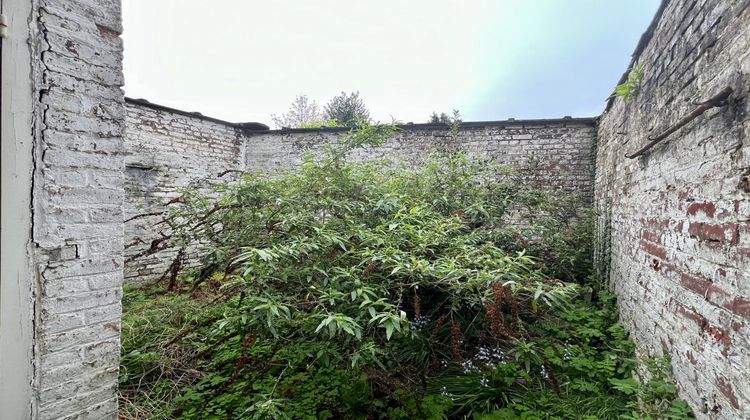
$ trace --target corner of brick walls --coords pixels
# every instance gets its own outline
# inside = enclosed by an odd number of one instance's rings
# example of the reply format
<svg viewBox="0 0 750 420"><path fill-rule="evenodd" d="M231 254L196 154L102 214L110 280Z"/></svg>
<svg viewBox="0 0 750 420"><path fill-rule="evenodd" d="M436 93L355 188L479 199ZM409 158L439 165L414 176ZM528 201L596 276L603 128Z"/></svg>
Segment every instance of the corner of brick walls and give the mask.
<svg viewBox="0 0 750 420"><path fill-rule="evenodd" d="M626 104L619 99L599 123L595 199L608 227L606 258L611 261L610 280L620 299L622 319L632 332L642 356L671 353L674 373L682 394L703 418L740 418L750 413L750 270L750 148L749 100L750 74L750 2L746 0L689 0L669 2L652 38L637 61L646 71L640 94ZM120 304L124 259L144 250L153 240L152 220L145 217L126 222L126 250L121 222L142 213L157 212L183 186L198 179L209 181L228 168L269 171L291 167L301 160L303 153L333 140L334 134L321 132L256 134L246 137L235 128L161 111L129 108L126 116L122 93L121 13L119 0L36 0L34 21L35 81L39 100L36 121L33 234L37 272L35 364L35 412L39 418L114 418L117 414L116 388L119 359ZM592 127L562 123L533 126L505 125L466 128L460 132L457 145L471 157L522 166L534 155L545 182L590 196ZM382 147L359 152L354 159L390 156L416 165L448 137L440 130L408 129ZM727 106L707 112L640 159L628 160L623 156L644 142L647 136L660 132L726 85L736 90ZM157 255L142 267L129 266L128 278L137 279L161 274L170 255Z"/></svg>
<svg viewBox="0 0 750 420"><path fill-rule="evenodd" d="M641 356L658 356L664 351L671 355L673 371L681 393L700 418L732 419L750 417L750 181L750 26L750 1L693 0L669 2L652 38L636 62L645 72L638 95L627 102L619 98L599 122L595 202L604 219L601 226L608 226L603 257L611 262L608 280L619 297L621 319L631 331ZM647 141L647 136L661 133L696 108L695 103L711 97L728 86L735 90L727 105L704 113L638 159L626 159L625 154L635 151Z"/></svg>
<svg viewBox="0 0 750 420"><path fill-rule="evenodd" d="M133 286L141 286L153 283L163 278L169 270L172 262L178 255L178 250L173 248L162 249L164 244L157 225L163 218L167 203L180 196L182 189L189 186L207 193L211 184L237 179L235 171L242 168L241 131L233 126L140 105L128 103L125 124L125 186L126 198L124 211L125 217L125 282ZM192 246L181 260L186 265L196 264L197 249Z"/></svg>

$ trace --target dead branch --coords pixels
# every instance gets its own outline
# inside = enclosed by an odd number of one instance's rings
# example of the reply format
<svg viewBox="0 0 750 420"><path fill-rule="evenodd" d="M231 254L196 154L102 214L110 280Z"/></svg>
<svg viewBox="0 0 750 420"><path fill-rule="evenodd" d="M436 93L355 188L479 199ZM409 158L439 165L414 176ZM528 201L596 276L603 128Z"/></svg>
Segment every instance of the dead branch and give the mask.
<svg viewBox="0 0 750 420"><path fill-rule="evenodd" d="M219 177L222 177L230 173L244 173L244 171L235 169L230 169L223 171L216 175Z"/></svg>
<svg viewBox="0 0 750 420"><path fill-rule="evenodd" d="M145 217L162 215L165 212L161 211L157 211L159 212L153 212L140 214L132 217L123 221L126 223L136 219Z"/></svg>

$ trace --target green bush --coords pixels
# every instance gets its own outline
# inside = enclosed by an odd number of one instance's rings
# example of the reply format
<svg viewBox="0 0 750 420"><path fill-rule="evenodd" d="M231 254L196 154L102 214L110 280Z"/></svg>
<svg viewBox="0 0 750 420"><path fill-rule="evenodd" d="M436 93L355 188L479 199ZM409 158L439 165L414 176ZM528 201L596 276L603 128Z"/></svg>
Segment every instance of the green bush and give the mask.
<svg viewBox="0 0 750 420"><path fill-rule="evenodd" d="M610 296L591 287L591 217L579 200L563 192L529 188L524 174L452 153L442 153L417 170L385 164L347 163L346 156L351 149L380 144L393 134L394 126L363 126L349 133L320 158L307 157L299 171L274 176L246 175L238 184L223 186L218 200L188 190L164 220L165 234L178 249L201 243L203 259L200 268L181 270L177 259L168 288L145 300L145 292L131 292L133 302L125 304L122 389L128 414L188 418L456 418L481 415L557 418L610 418L631 413L634 393L623 389L633 370L632 345L617 320Z"/></svg>

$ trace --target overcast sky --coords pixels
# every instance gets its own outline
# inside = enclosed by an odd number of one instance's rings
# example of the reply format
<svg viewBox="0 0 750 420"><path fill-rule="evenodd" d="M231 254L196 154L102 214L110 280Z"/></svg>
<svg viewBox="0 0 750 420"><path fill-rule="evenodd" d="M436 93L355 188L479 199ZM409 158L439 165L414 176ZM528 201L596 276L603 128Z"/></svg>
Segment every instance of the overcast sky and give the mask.
<svg viewBox="0 0 750 420"><path fill-rule="evenodd" d="M235 122L257 121L271 125L270 115L284 112L297 94L306 94L321 106L340 91L359 91L377 121L425 122L432 111L460 110L464 121L598 115L627 65L638 40L658 7L658 0L298 0L123 0L126 95Z"/></svg>

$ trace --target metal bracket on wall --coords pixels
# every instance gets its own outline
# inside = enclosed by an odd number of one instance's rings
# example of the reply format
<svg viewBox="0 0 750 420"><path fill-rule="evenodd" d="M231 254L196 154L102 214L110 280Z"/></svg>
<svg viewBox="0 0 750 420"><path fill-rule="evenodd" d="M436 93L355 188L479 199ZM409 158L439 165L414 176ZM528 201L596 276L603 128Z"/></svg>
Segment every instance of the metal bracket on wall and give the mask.
<svg viewBox="0 0 750 420"><path fill-rule="evenodd" d="M640 156L657 144L664 140L671 134L687 124L691 121L699 116L709 109L715 107L719 107L725 105L729 96L733 93L733 89L730 87L726 87L716 95L705 101L695 105L699 105L695 110L680 120L674 125L659 135L654 137L649 136L648 138L649 142L639 150L631 154L626 155L627 158L632 159Z"/></svg>

